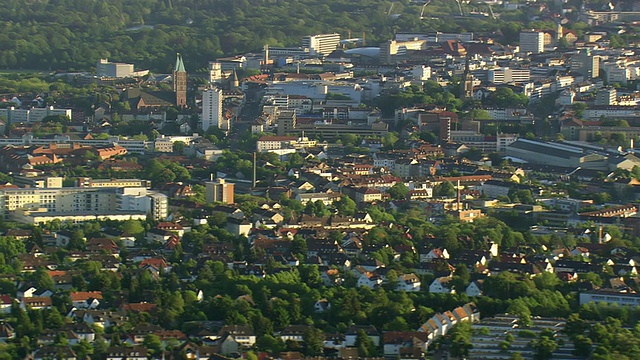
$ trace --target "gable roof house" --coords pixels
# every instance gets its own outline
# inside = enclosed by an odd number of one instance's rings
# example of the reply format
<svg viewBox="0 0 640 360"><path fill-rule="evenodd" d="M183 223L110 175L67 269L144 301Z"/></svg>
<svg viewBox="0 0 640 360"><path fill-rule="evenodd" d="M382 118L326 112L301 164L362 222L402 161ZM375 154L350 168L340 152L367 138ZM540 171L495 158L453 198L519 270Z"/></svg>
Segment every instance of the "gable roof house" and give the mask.
<svg viewBox="0 0 640 360"><path fill-rule="evenodd" d="M78 309L93 309L97 308L100 304L100 302L103 298L101 291L88 291L86 292L71 292L70 296L73 306Z"/></svg>
<svg viewBox="0 0 640 360"><path fill-rule="evenodd" d="M404 274L399 276L397 285L396 286L396 290L404 291L409 292L416 292L420 291L421 283L420 279L417 275L412 273L413 274Z"/></svg>
<svg viewBox="0 0 640 360"><path fill-rule="evenodd" d="M383 348L385 357L395 357L399 356L401 359L412 358L420 358L427 351L428 337L428 333L416 331L414 332L386 331L383 335Z"/></svg>
<svg viewBox="0 0 640 360"><path fill-rule="evenodd" d="M452 286L451 280L453 279L450 275L445 277L440 277L433 280L429 287L429 292L434 293L450 294L454 294L456 291Z"/></svg>

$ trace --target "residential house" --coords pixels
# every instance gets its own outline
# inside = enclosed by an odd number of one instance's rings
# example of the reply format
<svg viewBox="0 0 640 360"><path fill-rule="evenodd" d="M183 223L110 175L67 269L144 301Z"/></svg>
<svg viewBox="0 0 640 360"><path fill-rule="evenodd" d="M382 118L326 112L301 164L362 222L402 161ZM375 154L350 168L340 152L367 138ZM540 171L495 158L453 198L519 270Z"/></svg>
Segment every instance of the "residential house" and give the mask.
<svg viewBox="0 0 640 360"><path fill-rule="evenodd" d="M225 229L235 236L248 236L253 228L253 226L250 221L233 218L228 218L227 225L226 223Z"/></svg>
<svg viewBox="0 0 640 360"><path fill-rule="evenodd" d="M385 357L398 357L402 359L411 358L421 358L426 351L429 340L427 333L418 331L414 332L386 331L383 335L383 348Z"/></svg>
<svg viewBox="0 0 640 360"><path fill-rule="evenodd" d="M48 346L44 346L36 350L33 355L33 360L47 360L51 359L66 360L76 360L77 358L75 353L70 346L58 346L50 345Z"/></svg>
<svg viewBox="0 0 640 360"><path fill-rule="evenodd" d="M20 306L23 310L30 309L38 310L52 307L52 299L49 297L24 297L21 301Z"/></svg>
<svg viewBox="0 0 640 360"><path fill-rule="evenodd" d="M0 295L0 313L5 314L9 314L11 311L12 306L14 302L11 296L4 294L6 295Z"/></svg>
<svg viewBox="0 0 640 360"><path fill-rule="evenodd" d="M445 277L440 277L433 280L429 287L429 292L433 293L452 294L456 292L453 288L451 282L452 278L450 275Z"/></svg>
<svg viewBox="0 0 640 360"><path fill-rule="evenodd" d="M433 249L424 249L428 251L421 250L419 253L419 257L420 262L430 262L434 260L435 259L448 259L451 257L446 249L439 248L435 248Z"/></svg>
<svg viewBox="0 0 640 360"><path fill-rule="evenodd" d="M323 298L315 302L314 307L314 312L317 313L322 313L327 311L331 308L331 304L328 300Z"/></svg>
<svg viewBox="0 0 640 360"><path fill-rule="evenodd" d="M287 341L304 342L303 338L306 331L307 332L310 326L304 325L289 325L280 332L279 336L282 341Z"/></svg>
<svg viewBox="0 0 640 360"><path fill-rule="evenodd" d="M377 202L382 200L383 196L382 192L379 189L361 187L356 189L355 194L355 202L360 204L365 203Z"/></svg>
<svg viewBox="0 0 640 360"><path fill-rule="evenodd" d="M358 287L367 287L371 289L375 289L382 285L383 281L382 277L376 273L367 271L362 273L358 279L357 284Z"/></svg>
<svg viewBox="0 0 640 360"><path fill-rule="evenodd" d="M249 326L239 325L229 325L224 327L220 330L219 337L220 341L219 342L220 353L225 354L237 353L244 348L249 348L255 344L256 338L255 334Z"/></svg>
<svg viewBox="0 0 640 360"><path fill-rule="evenodd" d="M86 292L71 292L70 295L73 307L80 309L96 309L100 304L100 300L103 299L101 291L90 291Z"/></svg>
<svg viewBox="0 0 640 360"><path fill-rule="evenodd" d="M396 286L396 290L408 292L416 292L420 291L421 286L421 282L419 277L415 274L404 274L398 277L398 281Z"/></svg>
<svg viewBox="0 0 640 360"><path fill-rule="evenodd" d="M484 293L482 292L484 280L476 280L471 282L470 282L465 291L466 295L470 297L480 296Z"/></svg>
<svg viewBox="0 0 640 360"><path fill-rule="evenodd" d="M217 206L213 208L212 212L221 212L225 214L229 217L239 219L244 219L244 213L240 209L233 206L225 205L217 205Z"/></svg>
<svg viewBox="0 0 640 360"><path fill-rule="evenodd" d="M138 345L130 347L122 346L113 346L109 347L107 351L106 360L147 360L148 356L148 350L143 346Z"/></svg>

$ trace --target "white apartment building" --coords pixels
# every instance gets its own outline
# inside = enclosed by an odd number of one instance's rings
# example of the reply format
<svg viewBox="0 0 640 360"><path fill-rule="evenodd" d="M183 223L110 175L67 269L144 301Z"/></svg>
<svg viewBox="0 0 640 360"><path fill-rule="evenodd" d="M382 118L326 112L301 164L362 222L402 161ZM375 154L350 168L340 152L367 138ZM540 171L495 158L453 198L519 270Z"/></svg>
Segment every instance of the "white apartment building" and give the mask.
<svg viewBox="0 0 640 360"><path fill-rule="evenodd" d="M520 34L520 51L525 53L529 53L538 54L544 52L544 33L540 31L534 30L523 30Z"/></svg>
<svg viewBox="0 0 640 360"><path fill-rule="evenodd" d="M203 92L202 109L202 129L206 132L211 127L216 127L225 130L230 130L226 127L228 122L222 121L223 114L222 109L223 99L222 90L218 88L211 88Z"/></svg>
<svg viewBox="0 0 640 360"><path fill-rule="evenodd" d="M89 188L75 187L73 188L43 189L30 188L8 189L0 190L0 216L5 217L22 210L28 210L43 217L59 218L60 216L85 214L92 215L116 214L123 212L130 214L136 213L144 215L150 214L156 219L166 219L168 208L168 203L166 195L150 191L146 187L110 188Z"/></svg>
<svg viewBox="0 0 640 360"><path fill-rule="evenodd" d="M12 107L0 110L0 116L3 116L7 119L8 123L29 123L40 122L47 116L61 115L66 116L71 120L72 114L72 109L56 109L52 106L40 108L21 109Z"/></svg>
<svg viewBox="0 0 640 360"><path fill-rule="evenodd" d="M640 111L634 107L622 106L595 106L584 110L584 117L587 119L599 119L603 116L607 118L619 118L636 117L640 117Z"/></svg>
<svg viewBox="0 0 640 360"><path fill-rule="evenodd" d="M318 56L324 56L328 55L332 52L337 49L340 43L340 34L335 33L331 34L320 34L316 35L306 36L302 39L302 49L309 49L310 55Z"/></svg>

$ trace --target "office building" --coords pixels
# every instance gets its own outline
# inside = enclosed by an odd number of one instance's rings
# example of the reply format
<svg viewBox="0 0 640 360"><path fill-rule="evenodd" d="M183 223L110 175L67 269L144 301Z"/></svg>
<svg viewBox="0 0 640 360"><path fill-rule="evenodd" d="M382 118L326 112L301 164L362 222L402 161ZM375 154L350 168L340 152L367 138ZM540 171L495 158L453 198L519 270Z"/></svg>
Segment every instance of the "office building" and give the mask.
<svg viewBox="0 0 640 360"><path fill-rule="evenodd" d="M234 204L234 184L226 182L224 179L216 179L205 183L205 195L207 203L217 202L221 202L227 204Z"/></svg>
<svg viewBox="0 0 640 360"><path fill-rule="evenodd" d="M206 132L210 127L219 128L223 130L230 130L227 128L223 128L227 123L221 120L223 115L222 108L223 99L222 90L217 88L206 89L203 93L202 108L202 129Z"/></svg>
<svg viewBox="0 0 640 360"><path fill-rule="evenodd" d="M331 34L321 34L309 36L305 36L302 41L302 49L309 49L309 54L313 56L324 56L328 55L333 51L337 49L340 43L340 35L336 33Z"/></svg>
<svg viewBox="0 0 640 360"><path fill-rule="evenodd" d="M544 33L540 31L534 30L523 30L520 34L520 52L527 53L539 54L544 52Z"/></svg>

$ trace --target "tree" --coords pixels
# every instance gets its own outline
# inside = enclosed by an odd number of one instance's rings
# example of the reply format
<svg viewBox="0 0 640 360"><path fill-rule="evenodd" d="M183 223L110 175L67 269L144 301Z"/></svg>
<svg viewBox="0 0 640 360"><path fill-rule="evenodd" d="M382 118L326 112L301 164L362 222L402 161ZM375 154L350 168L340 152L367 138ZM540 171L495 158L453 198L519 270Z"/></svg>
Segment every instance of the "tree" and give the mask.
<svg viewBox="0 0 640 360"><path fill-rule="evenodd" d="M450 197L454 197L456 194L456 190L453 184L449 181L445 181L435 186L433 192L434 196Z"/></svg>
<svg viewBox="0 0 640 360"><path fill-rule="evenodd" d="M457 357L464 358L469 355L469 351L472 347L471 340L471 326L470 322L459 322L449 331L448 335L450 343L450 347L449 347L451 355Z"/></svg>
<svg viewBox="0 0 640 360"><path fill-rule="evenodd" d="M576 356L583 358L588 358L591 354L593 345L592 340L587 337L583 335L577 335L573 340L574 345L574 349L573 354Z"/></svg>
<svg viewBox="0 0 640 360"><path fill-rule="evenodd" d="M78 358L83 359L90 357L94 352L94 348L91 343L84 339L81 339L77 344L72 347Z"/></svg>
<svg viewBox="0 0 640 360"><path fill-rule="evenodd" d="M144 337L143 344L146 348L150 350L152 354L157 354L161 352L162 350L162 342L159 336L154 334L149 334Z"/></svg>
<svg viewBox="0 0 640 360"><path fill-rule="evenodd" d="M339 214L343 216L349 216L354 215L357 210L357 204L352 199L347 196L341 196L340 199L333 202L333 206L337 209Z"/></svg>
<svg viewBox="0 0 640 360"><path fill-rule="evenodd" d="M187 146L188 145L181 141L175 141L177 142L173 142L173 152L178 154L182 154L184 150Z"/></svg>
<svg viewBox="0 0 640 360"><path fill-rule="evenodd" d="M369 337L364 329L358 329L356 337L355 346L358 350L358 355L361 357L371 357L376 356L377 351L373 340Z"/></svg>
<svg viewBox="0 0 640 360"><path fill-rule="evenodd" d="M318 356L323 353L324 343L324 334L321 330L311 326L310 326L303 332L304 351L305 355L310 356Z"/></svg>
<svg viewBox="0 0 640 360"><path fill-rule="evenodd" d="M554 339L547 336L541 334L540 338L536 340L532 343L534 351L534 358L540 360L544 360L551 359L553 353L558 347L558 345Z"/></svg>
<svg viewBox="0 0 640 360"><path fill-rule="evenodd" d="M399 182L394 185L387 191L392 198L396 200L404 200L408 197L409 190L405 184L400 182Z"/></svg>
<svg viewBox="0 0 640 360"><path fill-rule="evenodd" d="M122 231L127 234L134 236L144 233L145 229L142 224L139 220L128 220L123 223L122 224Z"/></svg>
<svg viewBox="0 0 640 360"><path fill-rule="evenodd" d="M330 215L330 213L326 206L322 200L316 200L313 204L313 212L316 216L321 217L325 217Z"/></svg>

